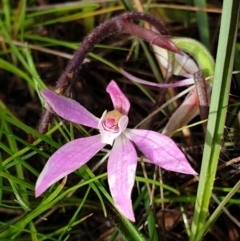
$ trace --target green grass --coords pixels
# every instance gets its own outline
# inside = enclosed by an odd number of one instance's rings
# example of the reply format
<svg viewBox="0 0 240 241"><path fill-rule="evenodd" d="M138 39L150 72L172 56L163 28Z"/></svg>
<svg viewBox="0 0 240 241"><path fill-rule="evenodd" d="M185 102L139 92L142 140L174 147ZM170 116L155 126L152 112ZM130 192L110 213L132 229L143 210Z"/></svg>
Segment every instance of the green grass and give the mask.
<svg viewBox="0 0 240 241"><path fill-rule="evenodd" d="M63 57L57 56L58 52L72 56L80 44L83 37L101 23L120 13L136 9L134 1L110 2L102 5L101 1L83 1L82 5L69 1L69 5L47 5L39 8L34 0L28 1L24 0L12 1L2 0L0 16L0 176L0 240L68 240L79 235L88 240L95 240L102 235L113 241L117 239L119 233L127 240L146 240L159 241L176 240L174 234L180 231L183 239L194 241L216 239L211 230L213 226L223 231L227 237L227 228L222 223L223 212L235 226L239 225L239 213L232 213L233 208L239 211L239 175L233 165L217 171L220 164L234 158L238 143L240 101L230 84L239 90L239 75L234 76L236 83L232 83L232 70L239 68L240 45L237 41L239 0L224 0L221 26L209 24L212 19L216 20L216 15L202 11L179 10L175 4L176 19L168 20L172 16L166 6L161 9L161 4L152 5L151 1L146 1L144 8L167 24L171 33L181 37L192 37L192 31L199 33L199 39L215 57L215 69L206 138L202 134L199 119L189 124L191 141L179 131L172 137L182 145L193 145L205 142L202 150L198 156L185 151L195 169L199 171L199 181L189 176L166 172L158 173L153 166L146 163L142 170L139 162L132 198L137 223L132 224L114 210L107 183L106 162L109 152L105 149L100 152L86 165L62 181L53 185L39 198L34 198L34 189L37 178L48 158L65 143L79 137L92 135L93 131L73 123L69 124L56 117L46 133L42 134L37 131L37 124L45 102L39 93L40 88L52 88L69 60ZM131 102L130 125L135 126L158 108L158 104L169 101L177 93L169 92L163 96L158 89L134 84L122 77L120 68L124 68L153 81L160 82L164 81L158 64L149 44L135 38L118 35L110 38L97 45L89 56L90 62L82 66L79 78L72 88L75 98L97 115L110 107L104 87L112 79L118 81ZM143 124L156 131L164 129L166 115L170 118L170 110L177 105L171 104L163 113L159 112ZM163 229L165 217L170 213L181 215L180 221L174 216L175 225ZM210 1L196 1L185 1L197 7L209 7ZM200 61L200 67L204 68L205 64L212 63L212 59L208 62ZM220 36L214 39L219 34L212 29L220 29ZM216 8L219 8L221 1L216 1ZM178 46L187 51L188 46ZM72 26L76 34L69 32ZM233 100L228 100L231 95L233 90ZM110 226L105 223L110 220ZM53 53L47 52L54 49Z"/></svg>

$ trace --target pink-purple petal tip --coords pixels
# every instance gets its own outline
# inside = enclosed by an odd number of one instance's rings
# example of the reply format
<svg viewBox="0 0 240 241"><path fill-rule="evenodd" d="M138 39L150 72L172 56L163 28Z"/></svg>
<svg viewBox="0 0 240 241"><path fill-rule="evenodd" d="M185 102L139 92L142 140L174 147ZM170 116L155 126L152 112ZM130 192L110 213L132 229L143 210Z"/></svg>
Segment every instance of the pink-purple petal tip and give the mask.
<svg viewBox="0 0 240 241"><path fill-rule="evenodd" d="M116 82L113 79L108 85L106 89L106 90L110 95L112 102L114 106L114 109L119 111L121 114L126 115L128 114L130 107L130 103L126 96L123 93L120 89Z"/></svg>

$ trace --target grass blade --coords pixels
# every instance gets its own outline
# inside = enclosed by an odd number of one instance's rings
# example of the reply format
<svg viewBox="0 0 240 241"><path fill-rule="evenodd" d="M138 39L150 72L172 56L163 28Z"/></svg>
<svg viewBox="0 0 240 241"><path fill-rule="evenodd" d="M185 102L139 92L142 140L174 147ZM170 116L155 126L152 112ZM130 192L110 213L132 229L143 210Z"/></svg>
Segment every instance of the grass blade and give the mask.
<svg viewBox="0 0 240 241"><path fill-rule="evenodd" d="M208 17L206 12L202 12L198 11L200 12L196 12L196 16L198 25L201 42L209 49L209 32L208 21ZM206 1L204 0L194 0L195 6L201 8L205 8L206 6Z"/></svg>
<svg viewBox="0 0 240 241"><path fill-rule="evenodd" d="M201 240L201 236L196 239L197 235L204 227L208 213L208 209L216 172L221 146L221 139L223 135L229 95L235 48L236 34L240 2L237 0L233 0L229 1L225 0L223 6L223 12L222 16L217 55L215 72L214 77L209 117L207 128L206 138L204 146L204 151L202 160L202 164L200 176L200 180L197 195L197 201L195 205L195 209L190 240L195 241Z"/></svg>

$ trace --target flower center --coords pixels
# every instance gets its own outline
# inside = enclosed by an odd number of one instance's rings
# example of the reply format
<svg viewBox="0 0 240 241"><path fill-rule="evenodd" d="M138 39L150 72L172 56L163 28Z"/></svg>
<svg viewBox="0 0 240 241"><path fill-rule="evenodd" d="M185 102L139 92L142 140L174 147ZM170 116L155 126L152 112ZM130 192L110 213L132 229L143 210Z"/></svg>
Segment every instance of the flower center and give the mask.
<svg viewBox="0 0 240 241"><path fill-rule="evenodd" d="M104 129L104 130L109 131L113 133L115 133L119 132L120 128L119 130L118 122L123 115L118 111L116 110L111 111L107 112L107 113L102 123L102 125Z"/></svg>
<svg viewBox="0 0 240 241"><path fill-rule="evenodd" d="M117 137L121 135L122 132L124 132L128 124L128 116L121 114L118 110L114 110L112 111L108 111L110 112L105 111L102 116L100 120L99 119L98 127L101 135L101 139L102 143L108 144L112 145L114 141Z"/></svg>

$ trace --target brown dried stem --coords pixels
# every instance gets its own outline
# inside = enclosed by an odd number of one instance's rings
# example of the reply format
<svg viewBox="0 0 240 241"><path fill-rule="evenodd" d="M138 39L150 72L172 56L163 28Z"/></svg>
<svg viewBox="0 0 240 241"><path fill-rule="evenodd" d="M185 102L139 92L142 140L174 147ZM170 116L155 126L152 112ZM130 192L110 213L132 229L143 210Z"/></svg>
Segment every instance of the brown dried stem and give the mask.
<svg viewBox="0 0 240 241"><path fill-rule="evenodd" d="M202 71L201 70L193 74L196 89L197 91L199 106L201 120L206 120L208 117L209 109L209 105L207 88L205 79ZM207 122L206 122L204 123L203 124L203 130L206 135Z"/></svg>

